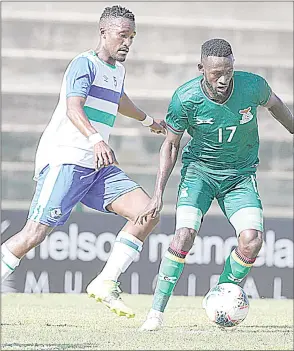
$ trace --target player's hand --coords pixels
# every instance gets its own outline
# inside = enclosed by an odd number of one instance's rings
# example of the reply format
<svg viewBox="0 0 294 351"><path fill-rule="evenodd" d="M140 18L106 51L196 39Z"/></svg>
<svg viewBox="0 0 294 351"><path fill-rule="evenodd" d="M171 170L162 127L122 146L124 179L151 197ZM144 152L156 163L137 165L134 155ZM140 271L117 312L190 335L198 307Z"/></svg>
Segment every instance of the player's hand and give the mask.
<svg viewBox="0 0 294 351"><path fill-rule="evenodd" d="M103 167L106 167L110 165L118 165L118 162L112 149L102 140L94 145L95 165L94 165L96 170L98 170Z"/></svg>
<svg viewBox="0 0 294 351"><path fill-rule="evenodd" d="M166 124L164 120L154 120L154 122L149 128L152 133L161 134L165 135L166 133Z"/></svg>
<svg viewBox="0 0 294 351"><path fill-rule="evenodd" d="M161 197L153 197L149 202L149 203L146 207L137 217L135 221L135 224L138 224L143 225L145 221L146 223L149 215L153 219L157 217L162 209L163 205L163 202Z"/></svg>

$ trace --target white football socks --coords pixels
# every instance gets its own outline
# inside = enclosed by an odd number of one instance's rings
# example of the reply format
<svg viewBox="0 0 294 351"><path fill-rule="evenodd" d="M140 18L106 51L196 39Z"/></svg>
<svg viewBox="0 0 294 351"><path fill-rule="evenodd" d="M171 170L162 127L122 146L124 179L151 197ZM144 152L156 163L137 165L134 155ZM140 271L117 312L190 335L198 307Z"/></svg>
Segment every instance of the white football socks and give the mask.
<svg viewBox="0 0 294 351"><path fill-rule="evenodd" d="M20 263L20 259L13 254L7 247L5 243L4 242L1 246L1 282L5 281L5 280L14 270L19 264Z"/></svg>
<svg viewBox="0 0 294 351"><path fill-rule="evenodd" d="M99 275L99 279L117 281L117 280L121 273L125 272L132 262L139 257L139 253L141 252L142 248L143 242L131 234L121 231L118 235L115 242L111 253L106 264L103 269Z"/></svg>

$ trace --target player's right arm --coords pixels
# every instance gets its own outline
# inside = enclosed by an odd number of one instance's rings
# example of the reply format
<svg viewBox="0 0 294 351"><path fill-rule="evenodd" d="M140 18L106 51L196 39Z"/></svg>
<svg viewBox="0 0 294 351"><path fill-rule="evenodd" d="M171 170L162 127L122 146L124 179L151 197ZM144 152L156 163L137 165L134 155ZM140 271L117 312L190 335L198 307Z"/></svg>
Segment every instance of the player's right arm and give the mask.
<svg viewBox="0 0 294 351"><path fill-rule="evenodd" d="M83 108L95 77L96 71L94 64L85 57L79 57L72 62L66 74L66 100L67 108L66 112L68 117L75 126L90 142L93 146L94 150L95 160L93 165L96 170L101 167L105 167L112 164L118 164L113 151L103 140L102 136L99 133L91 124Z"/></svg>
<svg viewBox="0 0 294 351"><path fill-rule="evenodd" d="M262 77L258 75L253 75L255 79L255 97L257 104L266 108L267 108L271 115L280 123L293 135L294 129L294 123L293 114L283 101L274 93L266 80Z"/></svg>
<svg viewBox="0 0 294 351"><path fill-rule="evenodd" d="M270 97L267 103L263 106L268 109L268 110L275 119L280 123L292 134L294 133L294 120L292 112L290 110L282 100L273 92L272 92Z"/></svg>
<svg viewBox="0 0 294 351"><path fill-rule="evenodd" d="M169 107L168 113L166 118L167 126L167 133L166 138L161 147L160 152L160 158L155 187L153 196L149 203L142 213L139 214L135 222L136 223L142 224L146 221L148 216L154 218L158 216L163 206L163 196L166 185L176 163L179 151L180 142L188 123L186 113L176 92L175 93Z"/></svg>
<svg viewBox="0 0 294 351"><path fill-rule="evenodd" d="M104 141L102 137L99 133L91 124L83 109L84 103L85 105L86 98L78 96L67 97L67 115L71 121L82 134L87 137L93 146L94 150L94 168L97 170L102 167L106 167L113 164L118 164L114 153L112 149Z"/></svg>

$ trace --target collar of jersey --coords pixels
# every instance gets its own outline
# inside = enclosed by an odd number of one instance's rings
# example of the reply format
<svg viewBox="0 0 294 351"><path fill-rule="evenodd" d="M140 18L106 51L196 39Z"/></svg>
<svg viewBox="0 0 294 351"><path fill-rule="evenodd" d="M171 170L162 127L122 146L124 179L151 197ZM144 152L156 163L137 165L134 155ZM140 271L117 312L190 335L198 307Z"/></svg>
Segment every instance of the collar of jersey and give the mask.
<svg viewBox="0 0 294 351"><path fill-rule="evenodd" d="M97 58L100 62L113 69L116 69L116 66L114 65L112 65L106 62L99 58L99 57L95 51L94 50L90 50L90 54L91 54Z"/></svg>
<svg viewBox="0 0 294 351"><path fill-rule="evenodd" d="M203 79L202 78L199 82L201 91L205 98L211 102L218 105L223 105L227 103L231 97L233 93L234 89L234 75L233 78L233 84L232 89L230 94L224 102L220 103L218 103L209 98L205 93L202 87L202 84L201 83Z"/></svg>

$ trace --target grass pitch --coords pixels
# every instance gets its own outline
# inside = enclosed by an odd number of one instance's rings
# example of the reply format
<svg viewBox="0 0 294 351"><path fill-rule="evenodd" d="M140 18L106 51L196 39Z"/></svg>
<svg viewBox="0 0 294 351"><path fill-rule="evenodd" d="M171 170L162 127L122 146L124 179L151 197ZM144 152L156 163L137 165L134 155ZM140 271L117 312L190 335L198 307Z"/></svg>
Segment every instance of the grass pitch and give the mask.
<svg viewBox="0 0 294 351"><path fill-rule="evenodd" d="M2 296L1 331L1 350L8 350L293 350L293 300L250 300L250 310L246 320L234 330L228 330L224 331L209 322L201 305L202 298L173 296L168 306L165 318L164 328L156 332L142 332L138 331L151 305L152 296L146 295L124 295L125 301L136 310L136 316L133 320L117 316L109 311L106 307L83 294L79 295L63 294L7 294Z"/></svg>

